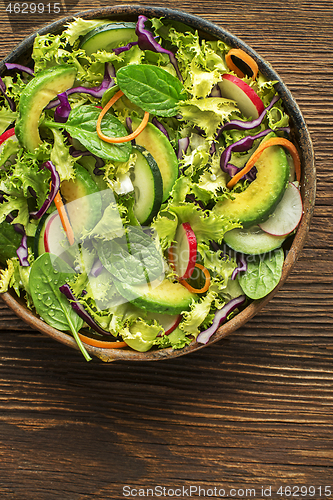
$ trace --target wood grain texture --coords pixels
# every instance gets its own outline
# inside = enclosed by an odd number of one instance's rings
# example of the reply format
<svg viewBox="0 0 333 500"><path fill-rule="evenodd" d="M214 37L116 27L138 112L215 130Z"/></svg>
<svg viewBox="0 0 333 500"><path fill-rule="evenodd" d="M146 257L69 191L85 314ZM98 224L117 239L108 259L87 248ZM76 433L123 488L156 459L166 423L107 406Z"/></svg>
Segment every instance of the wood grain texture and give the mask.
<svg viewBox="0 0 333 500"><path fill-rule="evenodd" d="M123 498L123 486L130 485L134 488L153 488L158 485L168 488L187 487L216 488L254 488L256 498L262 498L261 487L272 486L272 498L288 498L275 495L279 485L333 486L333 258L332 253L333 159L332 129L333 117L333 2L329 0L310 1L302 0L226 0L218 3L212 0L170 1L154 4L184 10L212 21L243 39L271 63L286 83L300 106L310 130L315 150L318 179L316 207L309 236L301 256L286 284L262 312L231 337L191 355L168 361L130 364L122 363L104 364L96 360L86 363L79 353L42 336L24 324L0 301L0 497L8 500L105 500ZM21 18L11 24L1 3L0 58L4 57L21 40L41 25L41 19ZM87 0L80 0L76 5L67 2L68 13L93 7ZM94 6L115 4L100 0ZM234 498L255 498L241 493ZM302 498L322 498L317 490L315 495ZM64 8L57 18L66 15Z"/></svg>

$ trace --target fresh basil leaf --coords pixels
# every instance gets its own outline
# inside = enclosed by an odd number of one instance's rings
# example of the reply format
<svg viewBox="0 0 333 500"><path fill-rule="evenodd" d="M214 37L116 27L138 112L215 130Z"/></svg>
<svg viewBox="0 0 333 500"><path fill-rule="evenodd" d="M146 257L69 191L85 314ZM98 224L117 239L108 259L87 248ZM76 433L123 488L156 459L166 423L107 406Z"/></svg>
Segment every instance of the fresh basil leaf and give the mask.
<svg viewBox="0 0 333 500"><path fill-rule="evenodd" d="M162 257L151 237L143 232L141 228L132 226L127 228L125 236L111 240L103 240L96 245L98 255L104 267L116 278L120 281L132 285L138 285L150 282L160 277L163 271L163 264Z"/></svg>
<svg viewBox="0 0 333 500"><path fill-rule="evenodd" d="M256 256L247 256L247 271L239 276L239 283L244 293L251 299L259 299L264 297L272 291L276 287L280 280L284 261L284 253L281 248L271 252Z"/></svg>
<svg viewBox="0 0 333 500"><path fill-rule="evenodd" d="M124 162L128 161L132 148L131 142L126 142L118 145L106 142L100 139L96 131L97 120L100 113L99 109L92 105L76 107L72 110L66 123L60 125L74 138L78 140L87 150L103 159ZM127 130L117 118L109 112L103 117L101 129L103 133L110 137L121 137L129 135Z"/></svg>
<svg viewBox="0 0 333 500"><path fill-rule="evenodd" d="M186 98L185 91L183 85L178 79L163 68L147 64L133 64L120 68L117 72L117 83L128 99L132 102L140 107L145 111L160 116L170 117L177 114L178 103Z"/></svg>
<svg viewBox="0 0 333 500"><path fill-rule="evenodd" d="M21 242L22 235L15 231L14 226L5 221L0 224L0 260L2 263L6 263L6 260L17 256L16 251L19 246Z"/></svg>
<svg viewBox="0 0 333 500"><path fill-rule="evenodd" d="M29 285L33 301L37 314L52 327L62 331L74 331L78 332L83 325L83 320L73 310L67 298L59 291L59 287L67 281L67 279L73 278L74 272L70 266L55 255L48 253L43 253L32 265L29 278Z"/></svg>

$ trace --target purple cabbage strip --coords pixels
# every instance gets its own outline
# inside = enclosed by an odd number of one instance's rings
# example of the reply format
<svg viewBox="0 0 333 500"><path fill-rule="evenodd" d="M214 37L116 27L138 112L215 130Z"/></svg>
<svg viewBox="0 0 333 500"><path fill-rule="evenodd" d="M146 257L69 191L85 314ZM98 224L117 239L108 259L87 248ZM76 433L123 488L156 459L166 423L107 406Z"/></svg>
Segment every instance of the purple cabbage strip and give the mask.
<svg viewBox="0 0 333 500"><path fill-rule="evenodd" d="M34 76L34 71L31 69L27 67L20 64L14 63L5 63L6 68L9 70L15 69L16 70L24 72L32 76Z"/></svg>
<svg viewBox="0 0 333 500"><path fill-rule="evenodd" d="M60 104L56 107L54 115L54 118L56 122L63 123L67 122L69 115L71 111L71 107L69 103L67 94L68 93L64 92L60 94L58 94L58 98L60 102Z"/></svg>
<svg viewBox="0 0 333 500"><path fill-rule="evenodd" d="M6 86L4 82L0 76L0 90L4 97L7 101L11 110L12 111L16 111L16 106L13 100L7 95L6 90Z"/></svg>
<svg viewBox="0 0 333 500"><path fill-rule="evenodd" d="M274 96L271 102L264 110L257 119L251 120L253 121L232 120L220 128L218 132L217 137L219 137L222 132L226 130L230 130L234 129L241 130L250 130L259 126L260 126L266 114L281 97L277 95L278 96Z"/></svg>
<svg viewBox="0 0 333 500"><path fill-rule="evenodd" d="M73 309L78 315L82 319L94 330L98 333L102 335L106 335L111 336L110 332L103 329L98 325L90 315L78 301L72 291L68 284L65 284L59 287L60 292L64 294L69 301Z"/></svg>
<svg viewBox="0 0 333 500"><path fill-rule="evenodd" d="M30 265L28 259L28 252L27 237L25 233L21 241L20 245L16 251L21 266L24 267L29 267Z"/></svg>
<svg viewBox="0 0 333 500"><path fill-rule="evenodd" d="M68 96L75 93L85 93L90 95L96 98L102 98L104 92L115 85L114 76L115 78L115 72L114 67L110 63L106 63L105 66L104 77L102 83L97 87L92 87L92 88L80 86L69 89L65 92ZM51 109L61 104L59 99L55 99L57 100L52 101L47 105L45 109Z"/></svg>
<svg viewBox="0 0 333 500"><path fill-rule="evenodd" d="M103 270L103 266L100 260L97 258L92 267L90 273L93 277L97 277L102 271Z"/></svg>
<svg viewBox="0 0 333 500"><path fill-rule="evenodd" d="M232 177L235 176L238 172L242 170L243 169L235 166L235 165L228 163L225 168L225 172L229 174L231 178ZM241 179L246 180L250 182L252 182L256 179L257 169L254 165L250 171L241 178Z"/></svg>
<svg viewBox="0 0 333 500"><path fill-rule="evenodd" d="M129 42L126 46L118 47L119 48L112 49L115 54L118 55L123 52L128 50L133 47L133 46L138 45L138 41L133 41L135 42Z"/></svg>
<svg viewBox="0 0 333 500"><path fill-rule="evenodd" d="M8 214L5 219L5 221L13 225L15 231L23 236L26 234L24 228L25 227L21 224L17 223L12 224L15 218L14 217L12 214ZM1 199L0 198L0 203L2 203Z"/></svg>
<svg viewBox="0 0 333 500"><path fill-rule="evenodd" d="M220 88L218 84L216 84L212 89L210 95L209 93L209 97L216 97L221 98L222 96L222 94Z"/></svg>
<svg viewBox="0 0 333 500"><path fill-rule="evenodd" d="M44 163L40 168L47 168L51 173L51 187L50 192L42 206L38 211L34 212L30 212L30 216L34 219L38 219L42 217L46 212L50 206L59 190L60 186L60 177L53 163L49 160Z"/></svg>
<svg viewBox="0 0 333 500"><path fill-rule="evenodd" d="M167 138L170 142L170 138L169 135L167 131L160 121L154 116L152 120L153 125L155 125Z"/></svg>
<svg viewBox="0 0 333 500"><path fill-rule="evenodd" d="M145 22L149 20L146 16L140 15L137 22L136 29L136 34L138 37L138 45L141 50L149 50L158 53L164 53L169 55L170 62L174 67L178 77L182 82L182 78L175 55L170 51L162 47L155 39L152 33L145 29Z"/></svg>
<svg viewBox="0 0 333 500"><path fill-rule="evenodd" d="M241 272L245 272L247 269L247 262L244 255L242 254L237 254L236 260L237 264L237 266L234 270L231 276L231 280L235 280L237 275Z"/></svg>
<svg viewBox="0 0 333 500"><path fill-rule="evenodd" d="M132 123L132 119L130 117L126 117L125 124L126 122L126 126L129 132L129 134L132 134L133 130Z"/></svg>
<svg viewBox="0 0 333 500"><path fill-rule="evenodd" d="M245 294L231 300L221 309L216 311L214 319L212 324L210 327L199 334L196 340L199 343L207 344L211 337L217 330L222 322L226 320L228 315L238 307L244 303L246 299Z"/></svg>
<svg viewBox="0 0 333 500"><path fill-rule="evenodd" d="M231 158L232 151L239 152L245 152L249 150L252 146L255 140L260 138L273 131L270 129L266 129L253 136L247 136L232 144L227 147L223 152L220 159L220 166L223 172L229 173L227 167Z"/></svg>
<svg viewBox="0 0 333 500"><path fill-rule="evenodd" d="M190 142L189 136L178 140L178 146L177 159L180 160L181 160L183 156L186 152L189 146Z"/></svg>
<svg viewBox="0 0 333 500"><path fill-rule="evenodd" d="M96 175L103 175L104 173L101 169L105 164L104 160L89 151L85 151L77 150L73 147L75 146L70 146L69 151L71 155L75 158L83 156L91 156L95 158L96 162L95 167L93 173Z"/></svg>

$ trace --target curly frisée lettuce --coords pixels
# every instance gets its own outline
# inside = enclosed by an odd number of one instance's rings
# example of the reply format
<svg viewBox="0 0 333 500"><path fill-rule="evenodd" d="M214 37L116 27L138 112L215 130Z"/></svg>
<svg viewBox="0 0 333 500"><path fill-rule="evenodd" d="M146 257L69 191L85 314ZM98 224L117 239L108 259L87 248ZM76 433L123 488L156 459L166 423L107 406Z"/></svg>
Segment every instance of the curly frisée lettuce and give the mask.
<svg viewBox="0 0 333 500"><path fill-rule="evenodd" d="M261 214L260 199L266 199L265 214L274 213L270 201L274 193L261 196L266 184L262 172L267 169L272 177L279 174L278 156L284 165L284 173L293 182L293 160L286 156L280 145L266 149L265 158L252 173L239 180L233 188L227 188L235 172L240 172L257 149L266 134L273 132L285 142L289 132L289 118L272 82L259 73L254 80L248 77L236 79L240 84L224 96L223 75L234 76L226 61L230 47L222 41L206 40L192 28L178 22L140 16L136 23L116 23L107 19L88 20L77 18L67 24L60 34L36 35L29 71L13 65L9 76L3 76L0 98L0 286L1 294L12 287L45 322L73 336L86 360L90 359L84 340L97 347L125 348L142 352L165 348L181 349L197 339L206 343L220 326L250 301L268 294L278 284L285 254L281 248L267 256L262 242L274 237L261 238L258 231L243 233L243 222L237 214L225 208L236 202L240 207L243 198ZM43 78L43 91L49 92L50 101L31 117L23 116L28 103L40 102L39 87L32 84L51 69L65 64L76 76L71 88L62 80ZM26 149L23 135L31 129L38 132L41 144L35 149ZM243 113L249 103L250 94L258 105L258 119ZM257 239L249 243L256 248L256 258L247 251L248 233ZM141 225L138 218L143 209L149 225ZM84 48L88 39L95 39L89 50ZM281 185L279 195L281 199L286 186ZM178 275L177 268L187 272ZM287 235L276 239L281 243ZM162 185L168 188L166 197Z"/></svg>

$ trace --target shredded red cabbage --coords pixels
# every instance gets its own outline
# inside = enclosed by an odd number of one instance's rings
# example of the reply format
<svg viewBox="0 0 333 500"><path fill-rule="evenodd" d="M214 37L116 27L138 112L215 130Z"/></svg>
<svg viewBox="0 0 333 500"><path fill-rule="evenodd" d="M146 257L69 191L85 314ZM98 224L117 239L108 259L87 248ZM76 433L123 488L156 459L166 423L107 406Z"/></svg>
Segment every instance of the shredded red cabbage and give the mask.
<svg viewBox="0 0 333 500"><path fill-rule="evenodd" d="M71 88L65 92L68 96L75 93L85 93L90 95L96 98L101 98L105 92L107 90L115 85L114 76L115 78L115 71L113 66L110 62L105 64L104 77L102 83L98 87L94 87L90 88L81 86ZM59 98L50 102L46 107L46 109L51 109L61 104Z"/></svg>
<svg viewBox="0 0 333 500"><path fill-rule="evenodd" d="M221 98L222 96L222 94L220 88L218 84L216 84L212 89L210 94L209 97L217 97Z"/></svg>
<svg viewBox="0 0 333 500"><path fill-rule="evenodd" d="M97 259L94 263L91 269L90 273L93 277L97 277L102 271L103 270L103 266L100 260L97 257Z"/></svg>
<svg viewBox="0 0 333 500"><path fill-rule="evenodd" d="M83 156L91 156L95 158L96 162L95 167L93 173L96 175L103 175L104 173L105 172L100 169L105 165L105 161L99 157L89 151L85 151L77 150L72 145L69 149L70 154L75 158L77 158Z"/></svg>
<svg viewBox="0 0 333 500"><path fill-rule="evenodd" d="M16 251L16 253L19 259L20 264L22 267L26 267L30 266L28 259L28 253L27 236L28 235L24 234L21 240L21 241L20 245Z"/></svg>
<svg viewBox="0 0 333 500"><path fill-rule="evenodd" d="M67 94L68 93L64 92L60 94L58 94L58 98L60 102L60 103L56 108L54 114L54 119L56 122L65 123L68 119L69 115L71 111L71 107L69 103Z"/></svg>
<svg viewBox="0 0 333 500"><path fill-rule="evenodd" d="M163 48L155 39L152 33L145 29L145 22L149 20L146 16L140 15L137 22L136 29L136 34L138 37L138 45L141 50L149 50L158 53L163 53L168 54L171 63L174 67L178 77L182 82L182 77L180 73L177 61L173 52Z"/></svg>
<svg viewBox="0 0 333 500"><path fill-rule="evenodd" d="M6 68L9 70L15 69L16 70L24 72L32 76L34 76L34 71L31 69L27 67L20 64L14 63L5 63Z"/></svg>
<svg viewBox="0 0 333 500"><path fill-rule="evenodd" d="M217 136L219 137L222 132L226 130L230 130L234 129L241 130L250 130L259 126L260 126L266 114L280 98L278 95L274 96L271 102L264 110L259 116L258 118L251 121L232 120L221 127L218 132Z"/></svg>
<svg viewBox="0 0 333 500"><path fill-rule="evenodd" d="M138 45L138 41L133 41L135 42L129 42L126 46L118 47L119 48L112 49L115 54L118 55L123 52L128 50L133 47L133 46Z"/></svg>
<svg viewBox="0 0 333 500"><path fill-rule="evenodd" d="M111 333L101 328L84 308L80 302L79 303L68 284L65 284L59 287L60 292L64 294L67 299L69 300L71 305L73 309L78 315L80 317L94 330L98 333L102 335L106 335L111 336Z"/></svg>
<svg viewBox="0 0 333 500"><path fill-rule="evenodd" d="M5 84L1 77L0 78L0 90L4 97L7 101L11 110L12 111L16 111L16 106L13 100L6 94L7 89Z"/></svg>
<svg viewBox="0 0 333 500"><path fill-rule="evenodd" d="M188 148L190 143L190 141L189 137L185 137L178 140L178 146L177 159L180 160L182 159Z"/></svg>
<svg viewBox="0 0 333 500"><path fill-rule="evenodd" d="M241 272L245 272L247 269L247 262L245 257L244 254L237 254L236 260L237 264L237 266L234 270L231 276L231 280L235 280L237 275Z"/></svg>
<svg viewBox="0 0 333 500"><path fill-rule="evenodd" d="M216 311L212 325L207 329L200 333L197 338L197 342L200 343L207 344L211 337L217 330L222 322L226 320L228 315L238 307L244 303L246 299L246 295L241 295L227 303L222 309Z"/></svg>
<svg viewBox="0 0 333 500"><path fill-rule="evenodd" d="M253 136L247 136L232 144L227 147L223 152L220 159L220 166L222 170L230 175L234 168L238 171L237 167L236 167L229 163L233 151L238 152L245 152L249 150L252 146L255 140L260 138L273 131L271 129L267 129Z"/></svg>
<svg viewBox="0 0 333 500"><path fill-rule="evenodd" d="M169 135L167 131L160 121L154 116L152 120L152 122L167 138L170 142L170 138Z"/></svg>
<svg viewBox="0 0 333 500"><path fill-rule="evenodd" d="M40 219L48 209L53 201L60 187L60 177L53 163L49 160L42 164L41 169L46 168L51 172L51 187L50 192L42 206L38 211L34 212L30 212L30 216L34 219Z"/></svg>

